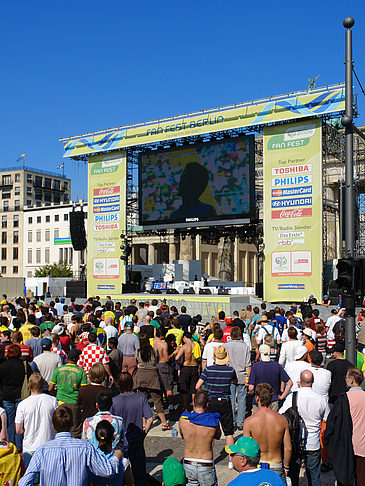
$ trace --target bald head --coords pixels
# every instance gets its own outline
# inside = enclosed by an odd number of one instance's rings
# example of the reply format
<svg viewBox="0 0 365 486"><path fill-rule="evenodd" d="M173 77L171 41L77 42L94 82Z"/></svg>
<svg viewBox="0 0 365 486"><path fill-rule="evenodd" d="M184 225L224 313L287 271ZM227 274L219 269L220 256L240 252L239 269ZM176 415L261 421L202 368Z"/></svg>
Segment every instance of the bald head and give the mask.
<svg viewBox="0 0 365 486"><path fill-rule="evenodd" d="M301 374L300 375L300 386L303 387L312 387L313 381L314 381L314 377L312 372L308 370L303 370Z"/></svg>

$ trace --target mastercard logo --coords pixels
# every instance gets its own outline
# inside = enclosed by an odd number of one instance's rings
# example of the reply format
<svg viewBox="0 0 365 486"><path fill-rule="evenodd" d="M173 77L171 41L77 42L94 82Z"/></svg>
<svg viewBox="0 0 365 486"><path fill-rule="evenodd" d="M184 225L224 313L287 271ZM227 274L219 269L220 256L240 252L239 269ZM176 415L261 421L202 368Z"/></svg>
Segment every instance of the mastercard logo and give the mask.
<svg viewBox="0 0 365 486"><path fill-rule="evenodd" d="M283 191L281 190L273 190L272 192L272 196L275 197L281 196L283 193Z"/></svg>

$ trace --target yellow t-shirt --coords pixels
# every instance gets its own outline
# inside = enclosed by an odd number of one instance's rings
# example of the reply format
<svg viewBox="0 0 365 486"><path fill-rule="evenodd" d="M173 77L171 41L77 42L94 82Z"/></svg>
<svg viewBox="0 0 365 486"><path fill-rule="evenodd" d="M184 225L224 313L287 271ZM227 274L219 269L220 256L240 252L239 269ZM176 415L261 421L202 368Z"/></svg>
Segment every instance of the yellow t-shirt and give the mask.
<svg viewBox="0 0 365 486"><path fill-rule="evenodd" d="M170 334L173 334L175 337L177 346L181 346L184 333L185 332L181 329L177 329L173 328L174 329L170 329L167 333L166 336Z"/></svg>
<svg viewBox="0 0 365 486"><path fill-rule="evenodd" d="M32 338L32 335L30 331L33 327L36 327L32 324L23 324L25 325L21 326L19 330L22 335L23 339L23 343L25 344L25 341Z"/></svg>
<svg viewBox="0 0 365 486"><path fill-rule="evenodd" d="M115 315L113 311L105 311L103 315L104 319L104 322L107 317L111 317L112 318L112 322L114 326L115 320Z"/></svg>

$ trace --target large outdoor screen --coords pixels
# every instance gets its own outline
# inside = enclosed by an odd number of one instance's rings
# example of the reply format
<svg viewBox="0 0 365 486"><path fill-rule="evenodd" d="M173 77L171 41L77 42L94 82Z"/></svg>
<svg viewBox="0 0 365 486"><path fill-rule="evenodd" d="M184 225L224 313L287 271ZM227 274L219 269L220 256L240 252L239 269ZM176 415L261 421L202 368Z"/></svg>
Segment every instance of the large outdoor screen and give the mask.
<svg viewBox="0 0 365 486"><path fill-rule="evenodd" d="M254 193L254 136L250 135L216 141L154 151L150 150L140 155L139 160L139 203L140 225L145 226L193 226L221 224L225 221L241 220L253 217L255 200Z"/></svg>

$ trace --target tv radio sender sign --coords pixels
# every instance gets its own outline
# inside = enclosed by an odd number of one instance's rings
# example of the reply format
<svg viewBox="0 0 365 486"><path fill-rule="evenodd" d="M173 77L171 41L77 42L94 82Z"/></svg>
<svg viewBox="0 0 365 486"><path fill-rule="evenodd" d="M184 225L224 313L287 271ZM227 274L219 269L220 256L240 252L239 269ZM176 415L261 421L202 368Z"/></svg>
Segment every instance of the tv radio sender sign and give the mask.
<svg viewBox="0 0 365 486"><path fill-rule="evenodd" d="M322 169L321 142L321 120L317 119L264 128L264 235L265 249L264 272L264 299L270 301L299 301L313 293L320 300L322 291Z"/></svg>

